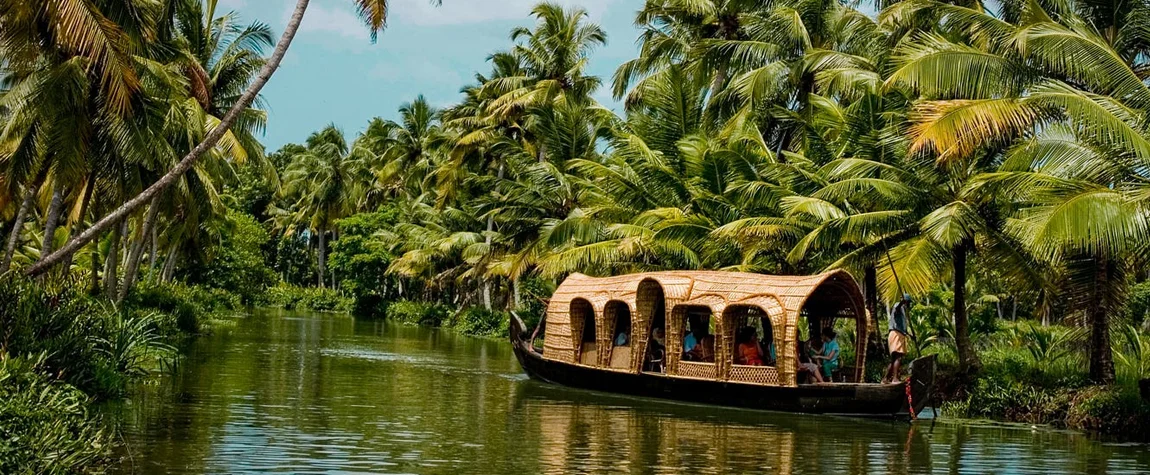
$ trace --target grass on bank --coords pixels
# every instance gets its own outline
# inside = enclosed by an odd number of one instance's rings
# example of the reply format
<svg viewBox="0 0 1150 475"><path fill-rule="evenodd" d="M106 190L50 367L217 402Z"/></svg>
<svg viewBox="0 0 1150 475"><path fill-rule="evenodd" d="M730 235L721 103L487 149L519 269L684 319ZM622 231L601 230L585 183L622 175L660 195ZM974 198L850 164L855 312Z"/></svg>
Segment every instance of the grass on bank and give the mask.
<svg viewBox="0 0 1150 475"><path fill-rule="evenodd" d="M117 444L112 433L91 407L98 401L123 397L132 383L172 366L177 357L175 344L193 334L208 331L224 320L221 315L239 310L239 299L224 292L177 284L143 284L119 307L101 298L89 296L80 280L69 278L34 282L19 276L0 276L0 473L24 474L98 472L111 463L112 448Z"/></svg>

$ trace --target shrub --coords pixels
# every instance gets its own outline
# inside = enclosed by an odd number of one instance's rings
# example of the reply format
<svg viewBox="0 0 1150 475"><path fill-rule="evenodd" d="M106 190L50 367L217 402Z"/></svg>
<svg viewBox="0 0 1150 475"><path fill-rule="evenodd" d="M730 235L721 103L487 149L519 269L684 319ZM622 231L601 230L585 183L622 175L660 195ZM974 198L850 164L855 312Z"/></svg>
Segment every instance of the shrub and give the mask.
<svg viewBox="0 0 1150 475"><path fill-rule="evenodd" d="M223 233L220 245L211 247L206 254L207 258L201 261L190 261L187 270L188 282L218 289L222 289L240 296L243 303L249 305L260 304L266 288L274 284L278 280L275 272L266 265L261 248L270 240L268 233L253 217L237 211L228 211L227 222L231 232Z"/></svg>
<svg viewBox="0 0 1150 475"><path fill-rule="evenodd" d="M1078 392L1075 396L1067 415L1067 424L1073 428L1110 434L1123 434L1143 441L1150 440L1150 433L1144 429L1150 424L1150 405L1143 401L1135 387L1123 385L1106 387L1091 387Z"/></svg>
<svg viewBox="0 0 1150 475"><path fill-rule="evenodd" d="M445 305L433 303L402 300L391 303L387 307L387 317L400 323L440 326L447 322L452 313L451 308Z"/></svg>
<svg viewBox="0 0 1150 475"><path fill-rule="evenodd" d="M288 310L297 309L307 309L316 311L335 312L347 312L351 310L353 303L351 299L344 296L338 291L332 289L310 288L281 285L267 289L266 298L269 305L281 307Z"/></svg>
<svg viewBox="0 0 1150 475"><path fill-rule="evenodd" d="M152 367L172 358L174 352L163 340L175 334L175 318L169 314L138 311L118 311L109 304L103 304L80 292L81 286L68 279L46 282L43 286L21 277L8 276L0 279L0 351L15 357L29 357L42 354L47 355L39 366L45 373L53 375L97 398L120 395L133 377L144 374Z"/></svg>
<svg viewBox="0 0 1150 475"><path fill-rule="evenodd" d="M1145 325L1150 324L1150 319L1147 318L1150 313L1150 281L1144 281L1130 286L1127 296L1124 312L1128 322L1129 321L1135 325Z"/></svg>
<svg viewBox="0 0 1150 475"><path fill-rule="evenodd" d="M114 440L99 418L89 413L90 398L79 390L63 382L51 380L45 373L46 357L42 354L31 360L15 358L0 351L0 473L75 473L91 471L107 463Z"/></svg>
<svg viewBox="0 0 1150 475"><path fill-rule="evenodd" d="M340 238L332 243L332 249L328 261L329 269L341 277L341 288L355 300L355 312L357 316L380 318L385 316L385 304L381 305L385 295L394 295L397 285L397 278L387 273L388 268L394 257L389 250L391 243L377 238L376 233L390 229L398 220L398 210L394 208L385 208L377 212L361 213L339 220Z"/></svg>
<svg viewBox="0 0 1150 475"><path fill-rule="evenodd" d="M144 311L157 310L174 317L175 328L184 333L194 334L202 331L201 322L210 313L235 311L242 308L241 297L222 289L194 286L178 283L153 283L145 282L137 286L122 305L130 311Z"/></svg>
<svg viewBox="0 0 1150 475"><path fill-rule="evenodd" d="M485 309L481 307L470 307L459 313L456 318L455 329L459 332L467 335L480 336L505 336L509 334L510 315L506 312Z"/></svg>

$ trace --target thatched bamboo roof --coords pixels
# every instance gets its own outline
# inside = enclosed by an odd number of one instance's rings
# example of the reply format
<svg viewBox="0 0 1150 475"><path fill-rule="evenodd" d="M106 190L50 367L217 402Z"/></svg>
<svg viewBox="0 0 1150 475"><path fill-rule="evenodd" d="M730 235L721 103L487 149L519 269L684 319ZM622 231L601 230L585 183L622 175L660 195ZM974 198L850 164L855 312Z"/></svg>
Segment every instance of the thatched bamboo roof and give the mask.
<svg viewBox="0 0 1150 475"><path fill-rule="evenodd" d="M777 375L766 377L770 382L793 377L793 364L797 354L794 346L796 323L809 298L817 294L832 298L820 299L819 312L834 311L832 318L857 318L864 315L863 297L855 280L843 270L808 276L781 276L719 271L663 271L597 278L579 274L570 275L554 292L547 309L544 357L558 361L609 367L612 358L606 349L610 347L615 323L607 302L617 301L629 306L632 322L631 340L638 344L630 350L632 371L637 371L652 320L657 313L670 318L674 309L685 305L708 307L724 333L733 330L724 326L723 318L746 318L746 307L758 307L771 319L780 351L779 359L788 367L780 366ZM677 339L681 337L682 324L672 324L667 326L669 353L675 353ZM590 319L597 330L594 344L581 345L584 325ZM581 354L580 348L600 348L598 355ZM729 368L720 363L716 371L720 374L730 374ZM862 333L865 337L865 319L859 319ZM677 357L671 354L668 363L676 365ZM656 305L661 292L663 309ZM729 358L729 352L720 351L719 356Z"/></svg>

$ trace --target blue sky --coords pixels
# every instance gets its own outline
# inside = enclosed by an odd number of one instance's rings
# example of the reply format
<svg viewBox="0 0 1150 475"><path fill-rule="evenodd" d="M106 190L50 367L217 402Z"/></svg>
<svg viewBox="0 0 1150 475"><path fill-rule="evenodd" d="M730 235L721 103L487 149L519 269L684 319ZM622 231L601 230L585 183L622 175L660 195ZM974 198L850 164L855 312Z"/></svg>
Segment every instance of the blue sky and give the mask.
<svg viewBox="0 0 1150 475"><path fill-rule="evenodd" d="M312 0L300 31L279 70L262 92L270 113L267 133L263 140L270 152L289 142L302 142L308 134L332 122L343 129L350 139L360 132L372 117L395 118L397 107L423 93L433 105L446 106L459 100L459 88L473 81L475 72L488 72L487 55L510 46L509 33L514 26L533 24L528 12L537 0L443 0L443 7L434 7L426 0L391 0L389 27L372 45L366 28L356 18L352 0ZM609 35L607 46L594 51L589 72L601 77L605 84L595 97L607 106L618 107L610 98L609 83L616 66L636 55L635 41L639 32L631 23L642 0L552 0L568 7L578 5L589 11L591 20L601 25ZM256 20L270 24L277 35L281 33L295 0L220 0L219 11L237 10L246 22Z"/></svg>

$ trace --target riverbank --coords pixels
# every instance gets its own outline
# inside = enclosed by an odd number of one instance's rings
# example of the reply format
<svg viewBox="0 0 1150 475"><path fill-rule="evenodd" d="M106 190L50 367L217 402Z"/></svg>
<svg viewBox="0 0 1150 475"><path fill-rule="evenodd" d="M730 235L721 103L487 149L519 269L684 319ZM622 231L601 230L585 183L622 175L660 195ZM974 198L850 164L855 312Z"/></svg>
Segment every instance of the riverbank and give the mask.
<svg viewBox="0 0 1150 475"><path fill-rule="evenodd" d="M0 277L0 387L0 473L53 473L100 472L113 463L113 450L119 442L100 415L93 409L96 403L124 398L130 386L178 364L177 345L187 338L213 331L229 323L223 316L241 309L239 298L224 291L174 284L142 284L120 305L87 294L81 281L71 278L52 279L36 282L12 275Z"/></svg>
<svg viewBox="0 0 1150 475"><path fill-rule="evenodd" d="M1150 359L1150 340L1136 327L1117 328L1113 346L1118 379L1110 385L1095 384L1089 378L1083 348L1085 344L1081 329L1055 325L1046 327L1031 323L1004 322L979 336L978 352L983 366L974 375L964 375L959 371L953 347L944 340L936 340L923 351L939 355L940 369L936 386L936 397L947 417L1043 425L1080 431L1128 441L1149 442L1150 434L1142 428L1150 426L1150 404L1140 395L1139 382L1145 376Z"/></svg>

